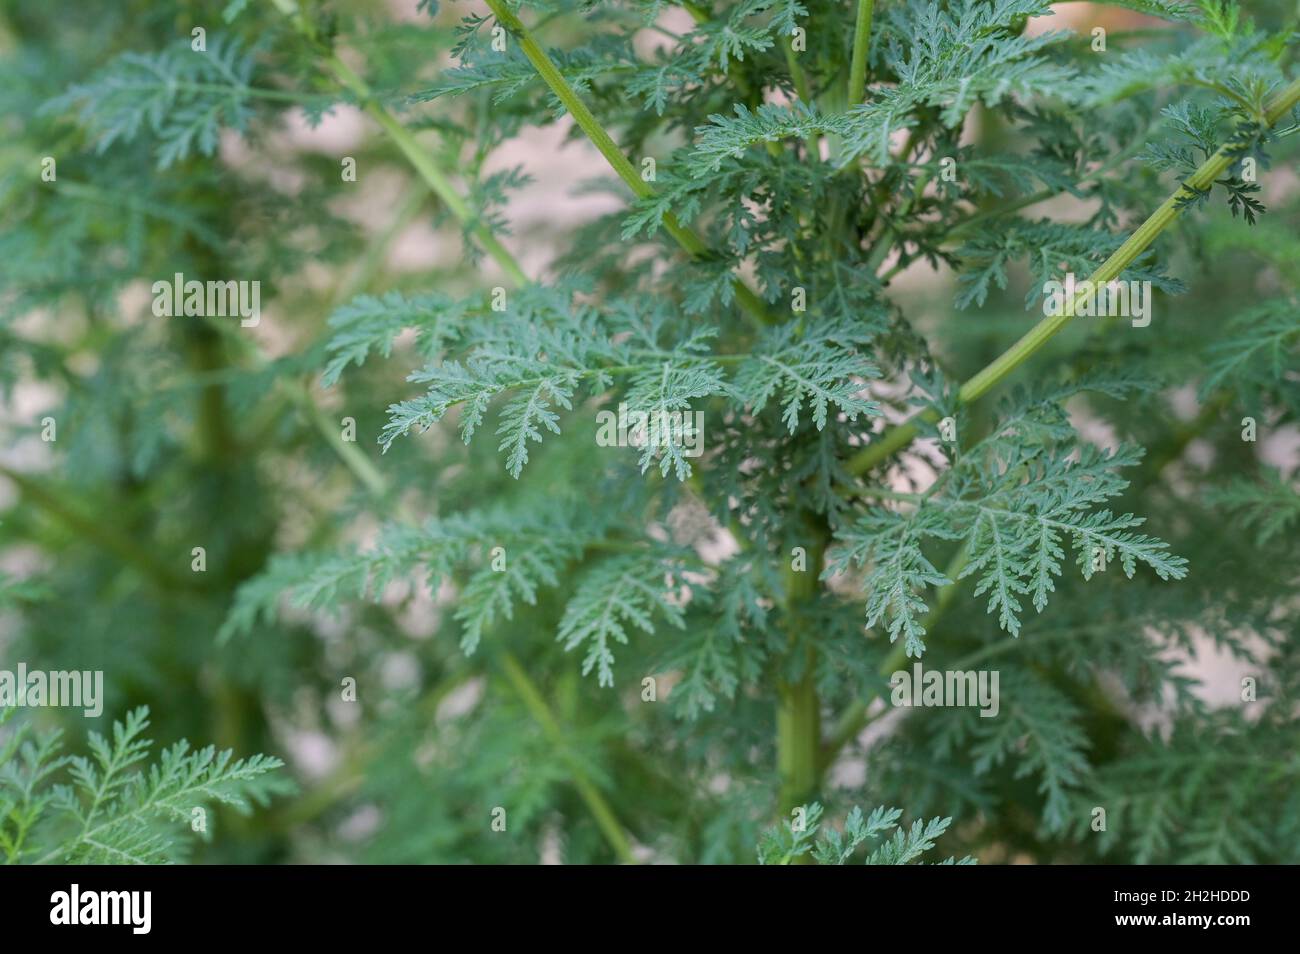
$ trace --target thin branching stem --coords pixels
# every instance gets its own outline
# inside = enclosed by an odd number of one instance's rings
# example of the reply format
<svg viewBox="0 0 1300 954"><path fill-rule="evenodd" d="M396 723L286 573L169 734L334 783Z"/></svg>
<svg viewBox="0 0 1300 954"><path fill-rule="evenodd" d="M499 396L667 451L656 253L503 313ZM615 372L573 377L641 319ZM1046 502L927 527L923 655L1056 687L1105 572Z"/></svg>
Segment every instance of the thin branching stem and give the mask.
<svg viewBox="0 0 1300 954"><path fill-rule="evenodd" d="M1196 192L1206 190L1235 162L1236 154L1231 143L1224 145L1203 163L1192 176L1178 187L1088 279L1092 286L1103 285L1119 277L1180 215L1188 198ZM1036 353L1069 324L1077 308L1087 293L1085 285L1058 315L1046 317L996 359L962 385L957 396L959 404L969 404L980 398ZM848 461L848 469L855 474L862 474L877 466L916 437L920 428L914 419L888 430ZM1300 79L1296 79L1276 96L1266 111L1265 122L1271 128L1300 102ZM934 420L936 416L932 410L917 416L923 420Z"/></svg>
<svg viewBox="0 0 1300 954"><path fill-rule="evenodd" d="M636 860L627 837L604 796L591 781L578 758L570 750L562 728L546 701L513 654L503 651L500 657L501 666L507 678L570 770L571 780L617 857L624 863L635 864Z"/></svg>
<svg viewBox="0 0 1300 954"><path fill-rule="evenodd" d="M127 531L98 516L94 517L85 514L65 499L65 495L50 487L47 479L33 477L0 464L0 475L12 482L22 494L25 500L48 514L79 537L90 541L103 550L134 566L159 587L169 592L190 593L200 588L161 562L151 551L144 547Z"/></svg>
<svg viewBox="0 0 1300 954"><path fill-rule="evenodd" d="M342 87L355 96L362 109L375 120L417 173L456 218L463 224L490 257L494 259L511 280L518 285L528 284L528 279L514 255L509 252L478 217L454 186L449 175L409 131L377 100L368 84L336 55L330 53L323 57L324 64ZM271 0L277 8L291 18L300 32L315 43L316 34L308 19L298 10L295 0Z"/></svg>
<svg viewBox="0 0 1300 954"><path fill-rule="evenodd" d="M521 20L508 8L503 0L485 0L500 24L517 39L525 55L543 80L565 107L578 125L620 178L638 199L648 199L655 195L654 189L637 174L631 162L565 79L558 68ZM672 212L665 212L662 221L664 228L689 255L699 258L710 254L709 246L695 231L681 224ZM732 283L736 300L758 324L775 324L776 320L758 295L740 278L735 278Z"/></svg>
<svg viewBox="0 0 1300 954"><path fill-rule="evenodd" d="M329 68L343 86L354 94L438 197L462 223L473 223L472 212L437 163L416 141L413 135L375 100L369 86L338 57L331 54L327 60ZM635 863L629 842L611 807L587 776L585 769L576 759L566 756L572 782L617 856L624 862ZM512 655L503 653L503 667L511 684L547 734L562 752L567 752L562 732L540 692ZM480 222L470 228L484 248L517 284L527 284L528 280L517 260ZM371 493L381 497L387 494L387 480L372 467L367 459L341 455L344 462L358 479ZM292 0L272 0L276 7L292 18L300 31L309 39L315 40L315 31ZM331 441L337 452L340 447Z"/></svg>
<svg viewBox="0 0 1300 954"><path fill-rule="evenodd" d="M839 754L876 717L870 714L870 706L882 693L877 692L851 703L836 721L834 729L822 747L818 764L819 773L823 773L832 765ZM945 570L945 575L950 582L938 588L935 602L922 621L922 629L930 631L944 614L956 595L957 581L969 558L969 544L958 549ZM877 676L887 680L907 659L905 644L900 638L877 669Z"/></svg>

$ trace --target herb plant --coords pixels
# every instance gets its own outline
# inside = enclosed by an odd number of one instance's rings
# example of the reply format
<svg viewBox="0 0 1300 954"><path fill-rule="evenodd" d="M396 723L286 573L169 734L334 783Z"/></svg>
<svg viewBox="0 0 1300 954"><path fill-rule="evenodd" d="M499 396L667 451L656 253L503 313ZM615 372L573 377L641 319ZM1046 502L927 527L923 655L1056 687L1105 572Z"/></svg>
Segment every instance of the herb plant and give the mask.
<svg viewBox="0 0 1300 954"><path fill-rule="evenodd" d="M161 860L200 796L241 807L279 791L263 812L222 819L197 861L907 863L917 861L1300 862L1295 460L1300 264L1294 155L1300 99L1293 0L1132 0L1078 6L1067 29L1046 0L489 0L479 3L87 0L69 23L35 0L7 0L0 12L5 138L0 148L0 385L10 400L3 507L0 662L105 672L108 712L126 720L50 795L51 742L0 746L0 848L9 860ZM521 227L515 209L537 182L504 160L522 141L604 161L582 190L615 198L615 211ZM899 704L896 685L917 666L939 673L996 672L997 708ZM262 316L158 311L173 277L261 285ZM114 773L141 758L144 703L164 738L207 738L238 753L277 752L288 763L175 749L129 783ZM436 228L442 254L413 271L396 267L392 249L413 227ZM1233 667L1228 696L1211 696L1196 667L1216 654ZM1092 292L1124 288L1131 315L1095 316ZM361 122L347 145L303 131ZM81 728L52 708L37 720Z"/></svg>

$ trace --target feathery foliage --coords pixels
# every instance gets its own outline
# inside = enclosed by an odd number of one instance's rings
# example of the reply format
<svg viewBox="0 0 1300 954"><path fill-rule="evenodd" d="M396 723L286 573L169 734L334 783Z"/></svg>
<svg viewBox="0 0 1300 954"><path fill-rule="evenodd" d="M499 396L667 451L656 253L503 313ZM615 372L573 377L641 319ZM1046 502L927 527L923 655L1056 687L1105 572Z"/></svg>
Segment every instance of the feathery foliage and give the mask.
<svg viewBox="0 0 1300 954"><path fill-rule="evenodd" d="M1300 136L1296 4L1287 0L1128 0L1063 7L1043 0L878 0L863 20L855 3L812 0L416 3L402 14L357 0L185 3L87 0L84 18L55 25L39 0L12 0L0 15L0 383L10 447L0 465L0 666L104 672L107 732L89 724L88 757L60 754L86 723L55 707L0 745L0 847L8 861L688 862L911 864L936 846L966 862L1297 862L1297 487L1298 195L1287 184ZM260 322L150 307L175 278L259 284ZM946 698L904 706L890 696L897 673L998 674L996 712ZM1101 316L1050 291L1064 281L1130 289L1145 313ZM185 852L180 827L203 805L248 809L275 801ZM215 738L223 750L173 747L146 768L143 705L163 738Z"/></svg>
<svg viewBox="0 0 1300 954"><path fill-rule="evenodd" d="M208 747L194 751L183 741L163 751L158 761L146 765L152 743L142 735L149 725L148 711L140 707L113 725L111 739L91 732L88 756L62 756L60 732L41 734L24 725L8 726L0 748L0 847L6 863L62 863L151 864L183 857L185 827L212 838L206 812L219 805L247 814L254 804L264 804L270 794L285 787L266 775L284 764L264 755L236 761L230 752ZM0 727L12 722L16 710L9 707L0 712Z"/></svg>
<svg viewBox="0 0 1300 954"><path fill-rule="evenodd" d="M909 829L899 824L902 810L880 806L864 819L860 808L855 806L846 817L842 832L825 826L821 821L823 809L819 803L795 808L795 813L802 816L798 824L793 821L765 832L758 846L759 863L784 865L808 855L817 864L844 865L865 845L869 846L892 829L893 834L873 850L868 849L863 862L868 865L889 865L910 864L933 847L952 822L950 818L934 818L924 823L918 818ZM941 864L973 864L975 860L967 857L957 861L950 857Z"/></svg>

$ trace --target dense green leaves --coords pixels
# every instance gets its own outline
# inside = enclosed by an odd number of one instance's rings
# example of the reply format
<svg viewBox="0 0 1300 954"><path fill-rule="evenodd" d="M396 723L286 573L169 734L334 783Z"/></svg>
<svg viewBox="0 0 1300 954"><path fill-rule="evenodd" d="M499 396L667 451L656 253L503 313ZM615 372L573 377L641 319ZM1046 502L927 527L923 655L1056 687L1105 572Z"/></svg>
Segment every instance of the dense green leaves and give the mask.
<svg viewBox="0 0 1300 954"><path fill-rule="evenodd" d="M1265 862L1297 860L1295 591L1297 258L1294 109L1267 112L1295 75L1296 12L1290 0L1131 0L1059 10L1042 0L880 0L860 54L868 74L861 102L847 102L856 5L823 0L510 4L511 29L460 4L304 4L230 3L197 50L184 4L89 0L83 21L53 24L38 0L15 0L0 19L0 94L7 122L0 175L0 376L12 446L0 482L4 659L105 673L107 719L127 719L71 762L51 734L0 735L0 850L8 860L172 860L195 804L251 807L272 790L274 760L175 747L148 769L139 704L149 701L161 735L284 755L304 793L196 845L196 859L225 861L754 862L907 863L968 854L992 861ZM1095 271L1173 196L1117 278L1152 283L1155 320L1036 323L1047 283ZM265 315L256 330L217 316L153 316L150 284L174 276L260 281ZM921 662L927 670L999 674L997 714L962 705L896 705L891 676ZM1226 143L1228 167L1192 189L1184 185ZM41 719L74 735L88 727L53 708ZM574 195L556 185L557 165L581 180ZM488 829L494 806L509 813L506 832Z"/></svg>
<svg viewBox="0 0 1300 954"><path fill-rule="evenodd" d="M1009 405L1001 428L961 454L949 472L926 495L904 496L903 510L870 509L836 536L845 545L826 573L841 573L851 566L870 566L862 584L868 594L867 627L886 622L891 642L902 637L908 657L924 652L925 589L953 583L923 552L926 541L962 541L962 563L956 579L975 578L974 596L987 596L987 612L996 613L1000 628L1019 636L1025 598L1041 613L1064 568L1068 549L1073 550L1077 569L1085 580L1116 562L1130 579L1143 563L1163 579L1180 579L1186 575L1187 560L1170 554L1164 541L1131 531L1143 523L1141 517L1092 509L1123 492L1127 485L1116 469L1138 464L1142 453L1131 447L1107 453L1091 445L1061 449L1056 442L1073 436L1053 403L1070 390L1065 387L1026 397ZM1117 394L1125 392L1126 382L1083 382Z"/></svg>

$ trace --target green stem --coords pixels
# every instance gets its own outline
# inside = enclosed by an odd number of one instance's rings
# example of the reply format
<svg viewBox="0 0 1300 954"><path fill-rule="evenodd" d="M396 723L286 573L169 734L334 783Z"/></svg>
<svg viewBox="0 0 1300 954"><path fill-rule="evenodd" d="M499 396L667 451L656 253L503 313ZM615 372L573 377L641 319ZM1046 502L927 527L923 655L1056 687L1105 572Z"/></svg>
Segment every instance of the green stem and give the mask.
<svg viewBox="0 0 1300 954"><path fill-rule="evenodd" d="M681 5L693 18L698 23L702 23L708 20L709 16L708 12L698 5L688 0L683 0Z"/></svg>
<svg viewBox="0 0 1300 954"><path fill-rule="evenodd" d="M847 106L851 108L861 103L864 97L867 60L870 42L874 0L858 0L852 57L848 89Z"/></svg>
<svg viewBox="0 0 1300 954"><path fill-rule="evenodd" d="M0 476L6 477L16 485L25 499L47 512L70 530L107 552L115 554L125 562L133 565L164 590L196 591L198 587L163 563L126 533L99 517L87 517L66 503L60 495L48 489L46 477L38 479L0 465Z"/></svg>
<svg viewBox="0 0 1300 954"><path fill-rule="evenodd" d="M1208 428L1222 420L1223 413L1232 403L1229 393L1225 392L1207 401L1194 420L1173 430L1162 443L1149 449L1142 473L1153 479L1169 464L1181 458L1188 446ZM1141 486L1143 481L1134 481Z"/></svg>
<svg viewBox="0 0 1300 954"><path fill-rule="evenodd" d="M516 259L478 218L453 185L450 178L428 152L421 147L411 132L394 118L375 98L369 85L336 55L330 53L323 59L339 83L356 97L360 105L380 126L419 175L459 221L465 225L484 249L517 285L528 284L528 279ZM274 5L293 20L298 30L310 40L316 41L315 29L298 9L294 0L272 0Z"/></svg>
<svg viewBox="0 0 1300 954"><path fill-rule="evenodd" d="M798 62L790 38L786 37L782 41L784 54L790 76L800 100L811 105L812 100L806 74Z"/></svg>
<svg viewBox="0 0 1300 954"><path fill-rule="evenodd" d="M805 666L801 678L793 682L781 681L778 686L778 701L776 717L778 774L780 779L780 804L783 814L812 800L818 787L818 762L821 745L820 704L816 689L814 651L809 643L805 651ZM808 547L806 569L798 572L791 567L785 570L786 617L791 627L798 626L797 609L816 597L820 584L819 580L828 533L824 526L813 527L809 521L809 530L814 534ZM792 638L801 635L792 631Z"/></svg>
<svg viewBox="0 0 1300 954"><path fill-rule="evenodd" d="M625 862L635 863L627 838L608 804L588 778L582 764L570 755L564 745L563 733L540 694L512 656L506 652L503 662L508 677L546 733L557 745L570 768L573 783L618 857ZM410 132L374 101L371 91L361 78L336 56L327 58L331 69L343 85L355 94L433 191L462 222L469 223L473 214L440 168L419 146ZM343 441L331 422L313 405L305 391L300 395L293 392L293 397L309 406L312 419L353 474L376 498L385 496L388 489L387 480L355 446ZM480 224L471 229L485 249L518 284L527 284L527 277L513 256ZM315 30L297 8L294 0L272 0L275 6L293 20L300 32L310 40L315 40Z"/></svg>
<svg viewBox="0 0 1300 954"><path fill-rule="evenodd" d="M482 247L502 268L515 284L527 284L528 280L517 260L477 218L437 163L417 142L414 135L373 98L369 87L341 60L333 55L329 61L332 71L362 102L367 113L372 116L407 159L411 165L458 220L467 225Z"/></svg>
<svg viewBox="0 0 1300 954"><path fill-rule="evenodd" d="M591 781L583 764L572 754L557 719L536 686L511 653L503 651L500 657L502 667L511 684L568 767L572 783L618 858L625 863L636 864L629 841L612 809L602 794ZM387 494L387 482L382 474L374 472L373 479L366 479L359 471L353 470L375 496L382 497Z"/></svg>
<svg viewBox="0 0 1300 954"><path fill-rule="evenodd" d="M836 722L836 726L820 753L818 764L818 774L825 772L835 760L843 748L853 740L873 719L868 712L870 705L882 692L876 691L864 699L854 700ZM963 544L944 571L950 582L937 590L936 601L922 621L922 628L928 632L944 614L956 595L957 580L969 559L969 544ZM899 640L878 668L878 676L886 679L906 661L907 657L904 641Z"/></svg>
<svg viewBox="0 0 1300 954"><path fill-rule="evenodd" d="M301 408L344 465L371 494L379 499L386 495L387 481L377 467L356 443L344 440L339 427L312 399L306 387L286 382L282 385L287 396Z"/></svg>
<svg viewBox="0 0 1300 954"><path fill-rule="evenodd" d="M1087 280L1094 286L1116 279L1181 214L1183 201L1197 190L1209 189L1234 161L1234 154L1226 144L1203 163L1185 183L1180 185ZM1069 323L1087 291L1082 289L1075 299L1067 303L1061 314L1044 318L1004 353L962 385L957 395L959 404L968 404L980 398L1043 347ZM910 421L885 432L882 436L849 460L848 469L855 474L866 473L913 439L919 431L917 425ZM1296 79L1280 93L1266 111L1265 120L1269 126L1274 125L1300 102L1300 79ZM932 410L920 415L928 421L937 417Z"/></svg>
<svg viewBox="0 0 1300 954"><path fill-rule="evenodd" d="M778 767L781 785L780 800L783 814L810 801L816 790L818 782L818 756L820 741L819 701L816 692L813 675L810 671L798 683L784 684L780 687L777 714L777 735Z"/></svg>
<svg viewBox="0 0 1300 954"><path fill-rule="evenodd" d="M637 174L631 163L583 101L568 83L544 49L539 45L522 21L508 8L503 0L485 0L496 18L519 42L522 50L537 72L616 173L638 198L645 199L655 196L655 190ZM707 256L710 250L702 238L690 228L681 224L672 212L666 212L662 220L665 229L687 253L694 257ZM761 299L738 277L733 282L737 300L750 315L762 324L773 324L777 321L768 311Z"/></svg>
<svg viewBox="0 0 1300 954"><path fill-rule="evenodd" d="M573 784L620 861L630 864L636 863L629 841L612 810L602 794L590 780L580 762L569 749L562 729L546 701L513 654L503 650L501 657L502 668L514 688L570 770Z"/></svg>

